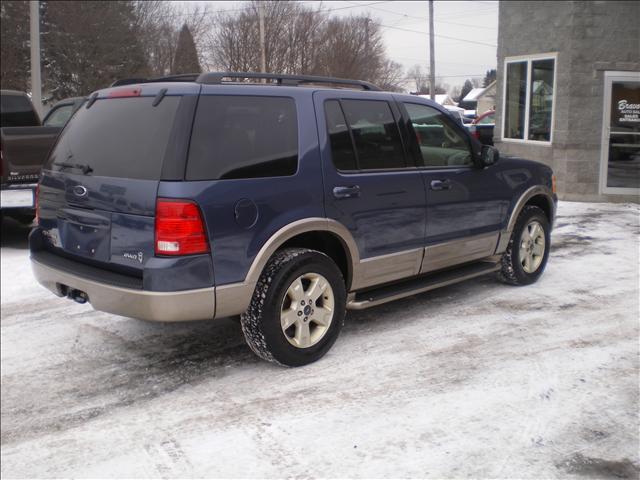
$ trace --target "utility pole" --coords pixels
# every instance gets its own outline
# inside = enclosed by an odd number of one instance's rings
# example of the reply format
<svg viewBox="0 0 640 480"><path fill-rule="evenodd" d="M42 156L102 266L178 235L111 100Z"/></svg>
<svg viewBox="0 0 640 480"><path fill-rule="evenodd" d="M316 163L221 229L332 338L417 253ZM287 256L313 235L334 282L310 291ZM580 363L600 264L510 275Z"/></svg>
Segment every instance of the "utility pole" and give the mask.
<svg viewBox="0 0 640 480"><path fill-rule="evenodd" d="M434 27L433 0L429 0L429 28L430 50L430 96L431 100L435 100L435 67L434 44Z"/></svg>
<svg viewBox="0 0 640 480"><path fill-rule="evenodd" d="M260 39L261 59L261 73L266 73L266 59L265 38L264 15L264 6L263 1L259 1L259 35Z"/></svg>
<svg viewBox="0 0 640 480"><path fill-rule="evenodd" d="M30 45L31 87L31 91L32 95L31 100L38 114L42 117L41 79L40 41L39 22L39 0L30 0Z"/></svg>

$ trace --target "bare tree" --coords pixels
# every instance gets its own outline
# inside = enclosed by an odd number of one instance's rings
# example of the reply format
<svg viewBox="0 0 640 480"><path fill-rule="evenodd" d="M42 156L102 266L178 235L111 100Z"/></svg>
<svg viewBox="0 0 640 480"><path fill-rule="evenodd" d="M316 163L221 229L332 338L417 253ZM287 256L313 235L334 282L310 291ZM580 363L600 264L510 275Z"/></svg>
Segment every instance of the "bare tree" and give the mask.
<svg viewBox="0 0 640 480"><path fill-rule="evenodd" d="M285 0L277 2L264 2L266 66L268 72L299 74L312 74L361 79L385 84L385 88L398 90L403 82L401 68L397 63L391 62L386 58L380 26L368 16L330 17L301 3ZM246 8L239 12L228 12L216 15L207 44L208 58L216 68L233 71L260 71L260 52L258 48L258 5L256 1L245 4Z"/></svg>
<svg viewBox="0 0 640 480"><path fill-rule="evenodd" d="M407 79L415 84L415 94L421 95L429 93L429 77L428 72L423 72L423 71L420 65L416 64L407 73Z"/></svg>

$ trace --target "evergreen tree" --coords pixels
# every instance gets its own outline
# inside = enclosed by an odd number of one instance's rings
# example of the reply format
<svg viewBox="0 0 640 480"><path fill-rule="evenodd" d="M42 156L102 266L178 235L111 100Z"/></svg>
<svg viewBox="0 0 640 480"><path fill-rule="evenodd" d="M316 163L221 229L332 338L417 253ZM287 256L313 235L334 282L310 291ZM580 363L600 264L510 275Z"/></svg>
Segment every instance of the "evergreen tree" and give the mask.
<svg viewBox="0 0 640 480"><path fill-rule="evenodd" d="M496 73L497 75L496 69L491 69L486 72L485 77L484 76L482 87L486 87L491 83L496 80Z"/></svg>
<svg viewBox="0 0 640 480"><path fill-rule="evenodd" d="M184 24L180 32L172 67L172 74L201 73L201 68L198 59L198 55L193 37L187 25Z"/></svg>
<svg viewBox="0 0 640 480"><path fill-rule="evenodd" d="M472 81L469 79L467 79L464 84L461 91L458 101L459 102L461 102L468 93L474 88L473 85Z"/></svg>

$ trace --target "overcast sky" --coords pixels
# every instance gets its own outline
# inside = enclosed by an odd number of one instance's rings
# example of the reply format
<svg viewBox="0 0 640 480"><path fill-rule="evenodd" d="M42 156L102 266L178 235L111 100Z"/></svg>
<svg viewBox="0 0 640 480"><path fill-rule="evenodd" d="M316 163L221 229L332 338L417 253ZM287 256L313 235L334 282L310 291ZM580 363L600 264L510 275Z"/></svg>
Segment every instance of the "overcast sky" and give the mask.
<svg viewBox="0 0 640 480"><path fill-rule="evenodd" d="M436 74L438 83L445 83L451 86L463 84L466 78L475 77L483 77L487 70L496 67L498 16L498 1L434 1ZM420 64L426 72L429 63L428 8L428 1L304 1L303 3L329 11L334 15L345 16L356 14L368 13L379 23L384 26L382 30L388 55L391 59L401 64L407 70L416 64ZM242 2L236 1L217 1L209 2L214 10L227 10L240 7Z"/></svg>

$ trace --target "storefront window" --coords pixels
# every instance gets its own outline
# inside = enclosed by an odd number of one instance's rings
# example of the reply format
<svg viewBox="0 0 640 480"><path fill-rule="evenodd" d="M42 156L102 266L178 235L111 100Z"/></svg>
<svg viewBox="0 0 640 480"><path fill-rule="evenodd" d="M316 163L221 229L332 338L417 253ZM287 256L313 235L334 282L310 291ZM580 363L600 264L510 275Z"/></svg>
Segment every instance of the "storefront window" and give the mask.
<svg viewBox="0 0 640 480"><path fill-rule="evenodd" d="M507 66L506 93L505 124L505 138L524 139L525 120L527 64L526 62L508 63Z"/></svg>
<svg viewBox="0 0 640 480"><path fill-rule="evenodd" d="M553 98L554 59L551 59L531 61L532 70L530 86L529 127L528 140L550 141Z"/></svg>
<svg viewBox="0 0 640 480"><path fill-rule="evenodd" d="M533 58L514 61L507 61L505 71L505 81L506 89L505 94L503 138L508 139L550 142L552 133L552 117L554 98L554 88L555 58Z"/></svg>

